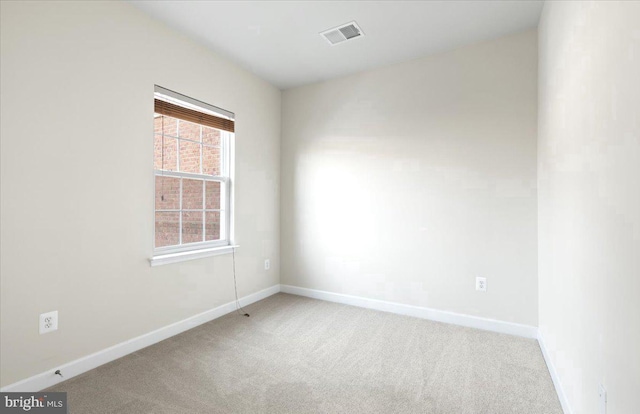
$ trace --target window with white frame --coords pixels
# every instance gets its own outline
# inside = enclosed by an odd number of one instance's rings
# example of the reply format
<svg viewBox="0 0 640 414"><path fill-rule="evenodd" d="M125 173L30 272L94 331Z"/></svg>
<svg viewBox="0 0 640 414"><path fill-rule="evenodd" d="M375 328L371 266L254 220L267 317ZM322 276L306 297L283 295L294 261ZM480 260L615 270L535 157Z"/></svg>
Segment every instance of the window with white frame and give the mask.
<svg viewBox="0 0 640 414"><path fill-rule="evenodd" d="M156 86L154 105L154 163L155 185L155 215L154 256L201 250L230 245L231 209L231 179L230 175L231 149L234 132L233 114L215 107Z"/></svg>

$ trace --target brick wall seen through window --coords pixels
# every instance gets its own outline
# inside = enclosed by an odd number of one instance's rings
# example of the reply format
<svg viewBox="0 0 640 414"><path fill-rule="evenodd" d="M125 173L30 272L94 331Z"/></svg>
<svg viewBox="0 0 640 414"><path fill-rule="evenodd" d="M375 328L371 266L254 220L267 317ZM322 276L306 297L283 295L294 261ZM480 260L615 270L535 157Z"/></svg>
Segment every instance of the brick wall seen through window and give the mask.
<svg viewBox="0 0 640 414"><path fill-rule="evenodd" d="M225 212L221 202L221 197L224 185L221 181L209 180L208 177L218 177L222 175L222 132L216 129L169 117L156 114L154 121L154 166L155 172L155 247L175 246L192 243L219 240L221 236L221 221ZM191 173L187 176L174 176L171 172Z"/></svg>

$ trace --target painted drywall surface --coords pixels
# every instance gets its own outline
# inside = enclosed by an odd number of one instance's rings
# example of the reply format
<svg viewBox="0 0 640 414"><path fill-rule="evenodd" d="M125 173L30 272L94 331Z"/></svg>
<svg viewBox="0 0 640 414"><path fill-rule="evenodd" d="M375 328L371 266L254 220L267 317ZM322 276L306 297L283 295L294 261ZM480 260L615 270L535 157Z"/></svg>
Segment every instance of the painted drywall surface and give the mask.
<svg viewBox="0 0 640 414"><path fill-rule="evenodd" d="M153 229L153 92L155 83L236 113L236 220L238 293L242 296L279 283L279 211L280 91L242 69L148 17L131 5L118 2L1 2L1 201L1 382L3 386L233 300L232 256L221 256L151 268L147 259L152 255ZM52 310L59 310L59 331L44 335L38 335L38 314ZM263 271L263 259L271 258L271 271Z"/></svg>
<svg viewBox="0 0 640 414"><path fill-rule="evenodd" d="M598 383L603 382L608 394L608 413L640 413L640 240L640 2L546 2L539 28L539 295L540 329L573 413L598 413Z"/></svg>
<svg viewBox="0 0 640 414"><path fill-rule="evenodd" d="M537 325L537 235L536 152L537 104L537 32L529 31L455 51L313 85L288 90L283 93L281 210L281 237L282 283L291 285L422 306L531 325ZM485 293L475 291L475 276L486 276L489 290Z"/></svg>

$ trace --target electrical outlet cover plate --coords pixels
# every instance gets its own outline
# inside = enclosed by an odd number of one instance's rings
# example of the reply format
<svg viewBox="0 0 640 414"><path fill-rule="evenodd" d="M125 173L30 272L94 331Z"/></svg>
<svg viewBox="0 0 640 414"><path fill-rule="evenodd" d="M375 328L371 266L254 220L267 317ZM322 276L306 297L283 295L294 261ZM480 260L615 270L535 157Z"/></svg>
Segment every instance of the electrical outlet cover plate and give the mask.
<svg viewBox="0 0 640 414"><path fill-rule="evenodd" d="M54 311L40 314L39 323L39 331L41 335L47 333L52 332L58 329L58 311Z"/></svg>
<svg viewBox="0 0 640 414"><path fill-rule="evenodd" d="M606 414L606 405L607 401L606 390L602 384L599 384L598 390L599 392L599 414Z"/></svg>
<svg viewBox="0 0 640 414"><path fill-rule="evenodd" d="M486 292L487 288L487 285L486 278L482 277L476 277L476 290Z"/></svg>
<svg viewBox="0 0 640 414"><path fill-rule="evenodd" d="M268 259L267 258L264 262L264 266L265 270L270 270L270 260Z"/></svg>

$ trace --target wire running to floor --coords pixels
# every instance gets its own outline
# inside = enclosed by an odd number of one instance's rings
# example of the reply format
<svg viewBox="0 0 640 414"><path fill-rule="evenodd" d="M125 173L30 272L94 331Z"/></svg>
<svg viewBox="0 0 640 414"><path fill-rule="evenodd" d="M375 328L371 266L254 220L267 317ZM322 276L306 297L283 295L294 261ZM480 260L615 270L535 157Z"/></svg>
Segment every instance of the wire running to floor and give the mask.
<svg viewBox="0 0 640 414"><path fill-rule="evenodd" d="M236 272L235 257L235 247L233 247L232 250L233 269L234 287L235 295L236 309L236 313L247 317L251 316L241 307L238 297L237 286ZM242 312L244 313L240 313L240 309Z"/></svg>

